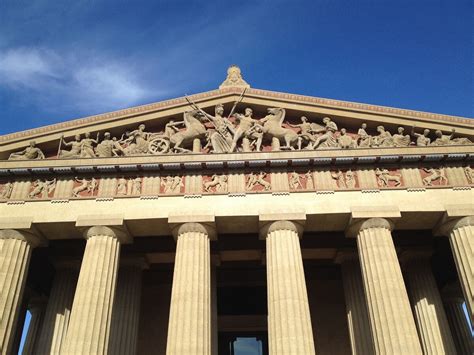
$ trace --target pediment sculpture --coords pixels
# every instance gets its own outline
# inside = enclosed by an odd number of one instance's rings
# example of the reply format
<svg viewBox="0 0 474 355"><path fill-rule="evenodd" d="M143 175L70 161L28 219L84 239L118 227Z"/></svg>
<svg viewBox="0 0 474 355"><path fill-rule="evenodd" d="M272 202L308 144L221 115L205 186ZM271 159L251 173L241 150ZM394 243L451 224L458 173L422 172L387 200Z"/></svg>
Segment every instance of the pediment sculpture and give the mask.
<svg viewBox="0 0 474 355"><path fill-rule="evenodd" d="M417 127L413 126L408 134L404 127L398 127L394 135L382 125L377 126L375 135L369 132L366 123L362 123L357 132L350 132L344 127L340 129L331 117L323 117L319 123L302 115L298 122L294 118L286 119L286 109L277 107L267 108L267 115L261 118L253 118L253 108L247 107L241 112L234 112L240 100L236 102L230 113L226 117L224 107L221 103L215 106L213 115L207 112L188 100L192 110L184 111L182 120L169 120L160 132L150 132L142 122L135 130L125 132L119 137L112 137L110 132L105 132L102 137L98 132L94 137L90 131L82 135L78 134L70 141L61 137L56 157L48 155L48 158L91 158L95 157L106 158L128 156L192 153L221 153L293 150L388 148L392 147L399 148L414 146L422 147L431 146L462 145L473 144L467 137L455 137L455 129L446 134L439 130L435 131L432 137L429 128L417 133ZM10 154L9 160L22 160L45 159L45 155L33 140L27 148Z"/></svg>

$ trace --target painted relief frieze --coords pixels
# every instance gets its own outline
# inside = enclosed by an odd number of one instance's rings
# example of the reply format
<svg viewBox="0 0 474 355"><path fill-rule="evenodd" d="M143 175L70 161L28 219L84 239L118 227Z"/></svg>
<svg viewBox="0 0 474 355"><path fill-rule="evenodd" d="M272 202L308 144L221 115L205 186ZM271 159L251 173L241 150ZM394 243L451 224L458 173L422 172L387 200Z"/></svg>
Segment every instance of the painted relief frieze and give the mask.
<svg viewBox="0 0 474 355"><path fill-rule="evenodd" d="M377 167L357 169L352 167L337 169L332 168L296 169L292 171L273 169L266 170L217 172L213 174L202 174L196 173L184 175L177 173L165 175L150 172L143 175L126 174L122 175L105 174L101 176L64 176L56 178L5 180L0 181L0 197L1 201L72 199L111 198L153 196L205 195L222 194L236 195L250 193L289 193L329 191L333 192L396 189L408 190L416 188L465 187L474 185L474 169L470 166L446 165L448 166L412 167Z"/></svg>

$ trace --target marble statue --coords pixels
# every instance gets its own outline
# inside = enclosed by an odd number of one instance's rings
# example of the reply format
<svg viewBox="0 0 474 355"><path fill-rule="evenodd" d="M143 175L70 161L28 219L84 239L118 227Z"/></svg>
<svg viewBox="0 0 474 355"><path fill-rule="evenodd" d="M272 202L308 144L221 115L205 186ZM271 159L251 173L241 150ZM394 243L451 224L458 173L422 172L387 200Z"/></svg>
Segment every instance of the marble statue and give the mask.
<svg viewBox="0 0 474 355"><path fill-rule="evenodd" d="M307 171L309 172L305 173L306 183L306 188L307 190L311 190L314 189L313 173L311 171Z"/></svg>
<svg viewBox="0 0 474 355"><path fill-rule="evenodd" d="M441 185L445 185L449 182L446 176L443 168L423 168L424 171L429 174L424 178L422 180L424 185L427 186L432 186L434 182L439 180L439 184Z"/></svg>
<svg viewBox="0 0 474 355"><path fill-rule="evenodd" d="M347 135L347 132L345 128L340 129L340 134L338 138L337 136L337 142L339 147L345 149L354 148L358 147L356 142L351 136Z"/></svg>
<svg viewBox="0 0 474 355"><path fill-rule="evenodd" d="M95 148L95 153L98 157L103 158L109 158L118 155L116 150L114 153L114 151L116 148L116 144L117 140L112 140L110 132L106 132L105 131L103 140L99 143L97 145Z"/></svg>
<svg viewBox="0 0 474 355"><path fill-rule="evenodd" d="M390 180L391 181L395 182L394 186L397 187L401 185L401 175L396 173L390 173L390 171L386 169L375 168L375 175L376 175L379 186L384 187L389 187Z"/></svg>
<svg viewBox="0 0 474 355"><path fill-rule="evenodd" d="M347 188L344 175L342 171L340 170L336 171L338 172L333 172L331 173L331 177L336 180L336 183L339 188Z"/></svg>
<svg viewBox="0 0 474 355"><path fill-rule="evenodd" d="M371 140L371 146L374 147L394 147L394 144L392 136L390 132L385 130L384 126L381 125L377 127L378 136L373 136Z"/></svg>
<svg viewBox="0 0 474 355"><path fill-rule="evenodd" d="M241 71L239 67L235 65L232 65L228 68L227 73L227 77L224 82L220 85L220 88L231 87L241 87L248 88L250 87L248 83L243 79Z"/></svg>
<svg viewBox="0 0 474 355"><path fill-rule="evenodd" d="M81 184L79 185L72 190L73 197L79 197L81 192L86 191L91 196L93 195L98 186L98 182L96 178L87 179L85 178L81 179L77 177L74 179Z"/></svg>
<svg viewBox="0 0 474 355"><path fill-rule="evenodd" d="M212 188L214 188L215 192L222 193L226 193L228 190L228 177L225 175L219 175L216 174L212 175L211 180L204 182L204 191L208 192L212 192Z"/></svg>
<svg viewBox="0 0 474 355"><path fill-rule="evenodd" d="M3 199L9 199L11 196L13 189L13 184L12 182L8 182L4 184L2 189L0 193L0 198Z"/></svg>
<svg viewBox="0 0 474 355"><path fill-rule="evenodd" d="M76 134L73 141L68 142L64 141L63 135L61 138L60 143L60 147L63 145L67 147L71 147L71 149L69 150L61 150L60 148L59 154L59 158L77 158L81 157L81 148L82 150L81 136L80 134Z"/></svg>
<svg viewBox="0 0 474 355"><path fill-rule="evenodd" d="M263 131L265 136L269 137L272 141L272 147L275 147L272 140L278 140L278 146L283 139L285 146L281 149L294 149L294 144L296 144L298 140L298 134L292 130L282 127L286 113L286 110L282 108L268 108L267 110L268 114L264 118L260 120L260 123L263 123Z"/></svg>
<svg viewBox="0 0 474 355"><path fill-rule="evenodd" d="M357 143L358 147L362 148L366 148L370 147L371 143L371 140L372 136L367 133L366 128L367 130L367 125L366 123L362 123L361 127L358 130L357 135L358 133L358 138Z"/></svg>
<svg viewBox="0 0 474 355"><path fill-rule="evenodd" d="M314 129L314 125L308 121L307 117L303 116L302 115L300 119L302 124L298 124L294 125L290 123L288 123L291 127L298 128L301 130L298 134L298 150L301 150L303 147L303 143L307 146L313 144L316 140L315 136L313 135Z"/></svg>
<svg viewBox="0 0 474 355"><path fill-rule="evenodd" d="M454 138L455 129L453 127L450 134L449 135L445 135L439 130L435 130L435 134L437 138L429 145L437 146L452 145L459 145L472 144L472 142L467 138Z"/></svg>
<svg viewBox="0 0 474 355"><path fill-rule="evenodd" d="M238 142L242 137L242 147L244 152L251 151L250 146L250 142L254 139L256 143L255 150L259 152L261 151L261 148L263 136L263 127L261 127L258 120L252 118L253 111L251 108L247 108L244 110L244 114L235 113L234 116L237 120L239 124L235 130L233 140L229 152L235 151ZM256 126L260 126L260 129L256 129Z"/></svg>
<svg viewBox="0 0 474 355"><path fill-rule="evenodd" d="M271 189L271 185L268 181L264 180L267 175L267 173L263 172L257 173L259 174L254 173L250 174L247 181L246 188L247 191L252 191L255 186L260 185L264 188L265 191L270 191Z"/></svg>
<svg viewBox="0 0 474 355"><path fill-rule="evenodd" d="M150 132L146 132L145 129L146 128L145 124L140 124L137 129L130 132L126 132L126 138L119 142L122 148L123 153L125 156L145 154L148 153L148 139L151 134Z"/></svg>
<svg viewBox="0 0 474 355"><path fill-rule="evenodd" d="M416 137L416 145L420 147L425 146L429 146L431 142L431 140L429 137L430 131L429 129L425 129L423 130L423 134L416 133L415 130L415 126L413 126L412 130L411 135Z"/></svg>
<svg viewBox="0 0 474 355"><path fill-rule="evenodd" d="M224 107L221 103L215 106L215 115L213 116L200 109L201 113L207 117L214 127L215 131L209 134L210 143L212 148L212 152L217 153L225 153L230 152L234 138L235 129L231 122L224 115Z"/></svg>
<svg viewBox="0 0 474 355"><path fill-rule="evenodd" d="M314 132L317 133L324 133L318 137L311 147L312 149L325 148L334 148L338 146L337 140L334 133L338 130L337 125L328 117L324 117L323 120L324 125L325 125L323 129L320 129Z"/></svg>
<svg viewBox="0 0 474 355"><path fill-rule="evenodd" d="M139 177L135 177L137 178L131 179L132 184L131 185L131 195L135 195L133 196L139 195L141 194L142 184L141 178Z"/></svg>
<svg viewBox="0 0 474 355"><path fill-rule="evenodd" d="M88 132L86 132L83 139L81 141L81 148L80 157L83 158L91 158L95 157L94 145L98 143L98 138L99 136L97 134L97 139L93 139L91 138L91 134Z"/></svg>
<svg viewBox="0 0 474 355"><path fill-rule="evenodd" d="M56 179L43 181L38 179L34 182L32 186L33 188L29 194L28 197L31 199L39 196L39 194L41 198L48 198L49 194L51 194L54 190L56 186Z"/></svg>
<svg viewBox="0 0 474 355"><path fill-rule="evenodd" d="M45 159L45 157L44 153L40 149L36 147L36 142L34 141L30 141L29 146L23 150L18 152L11 153L8 159L9 160L36 160Z"/></svg>
<svg viewBox="0 0 474 355"><path fill-rule="evenodd" d="M291 190L295 190L302 189L301 179L299 174L296 172L292 172L289 177L289 186Z"/></svg>
<svg viewBox="0 0 474 355"><path fill-rule="evenodd" d="M393 145L396 147L405 147L409 146L411 142L410 135L405 135L404 132L404 127L398 127L397 129L397 133L392 136Z"/></svg>

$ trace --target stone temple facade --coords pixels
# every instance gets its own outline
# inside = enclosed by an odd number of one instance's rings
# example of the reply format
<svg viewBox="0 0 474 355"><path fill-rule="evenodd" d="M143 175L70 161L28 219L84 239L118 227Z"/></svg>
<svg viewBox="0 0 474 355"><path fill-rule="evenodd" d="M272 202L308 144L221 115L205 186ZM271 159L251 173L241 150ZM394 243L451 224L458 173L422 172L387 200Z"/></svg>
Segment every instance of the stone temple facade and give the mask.
<svg viewBox="0 0 474 355"><path fill-rule="evenodd" d="M365 354L473 354L474 345L463 305L473 320L474 300L474 121L465 118L275 92L251 88L236 65L230 67L224 82L217 90L0 136L0 345L2 355L16 353L27 309L32 316L24 352L30 354Z"/></svg>

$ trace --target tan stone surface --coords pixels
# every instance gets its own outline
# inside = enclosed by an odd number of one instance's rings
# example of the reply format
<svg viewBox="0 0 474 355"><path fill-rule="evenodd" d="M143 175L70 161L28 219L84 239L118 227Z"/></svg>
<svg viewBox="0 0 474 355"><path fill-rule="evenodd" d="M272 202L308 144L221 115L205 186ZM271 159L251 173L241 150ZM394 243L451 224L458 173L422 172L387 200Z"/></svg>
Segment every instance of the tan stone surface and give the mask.
<svg viewBox="0 0 474 355"><path fill-rule="evenodd" d="M370 326L369 319L360 266L356 252L345 252L339 256L341 265L342 277L343 281L347 319L352 350L352 355L374 354L374 348Z"/></svg>
<svg viewBox="0 0 474 355"><path fill-rule="evenodd" d="M176 258L175 262L168 331L168 336L166 354L211 354L211 305L210 282L210 243L209 236L205 227L198 223L183 223L176 232L177 238Z"/></svg>
<svg viewBox="0 0 474 355"><path fill-rule="evenodd" d="M22 232L14 230L0 230L0 290L2 290L0 294L0 352L3 354L8 354L12 351L13 342L19 314L18 313L23 294L30 259L33 245L31 244L30 237L27 232Z"/></svg>
<svg viewBox="0 0 474 355"><path fill-rule="evenodd" d="M405 267L410 297L419 334L424 354L456 354L456 350L438 289L431 268L429 254L423 253L410 253L409 251L401 257L406 257Z"/></svg>
<svg viewBox="0 0 474 355"><path fill-rule="evenodd" d="M421 348L416 328L397 256L391 235L391 225L387 220L380 218L374 218L366 221L359 226L359 232L357 238L358 249L368 307L369 317L376 354L422 354Z"/></svg>
<svg viewBox="0 0 474 355"><path fill-rule="evenodd" d="M70 265L56 265L56 272L45 313L44 319L42 324L36 352L38 355L57 354L61 353L61 348L65 340L71 312L78 276L78 266Z"/></svg>
<svg viewBox="0 0 474 355"><path fill-rule="evenodd" d="M268 326L269 346L271 354L314 354L315 352L307 293L298 233L301 229L295 223L288 221L278 221L270 224L267 230L266 247L266 257L268 292Z"/></svg>
<svg viewBox="0 0 474 355"><path fill-rule="evenodd" d="M87 242L75 295L65 343L61 351L62 354L107 354L116 282L120 247L120 243L114 230L108 227L103 226L99 227L92 227L87 230Z"/></svg>
<svg viewBox="0 0 474 355"><path fill-rule="evenodd" d="M39 339L39 335L41 323L43 321L43 317L45 309L45 301L36 300L29 303L28 310L31 316L26 337L22 351L22 355L28 355L37 354L36 349L36 345Z"/></svg>

